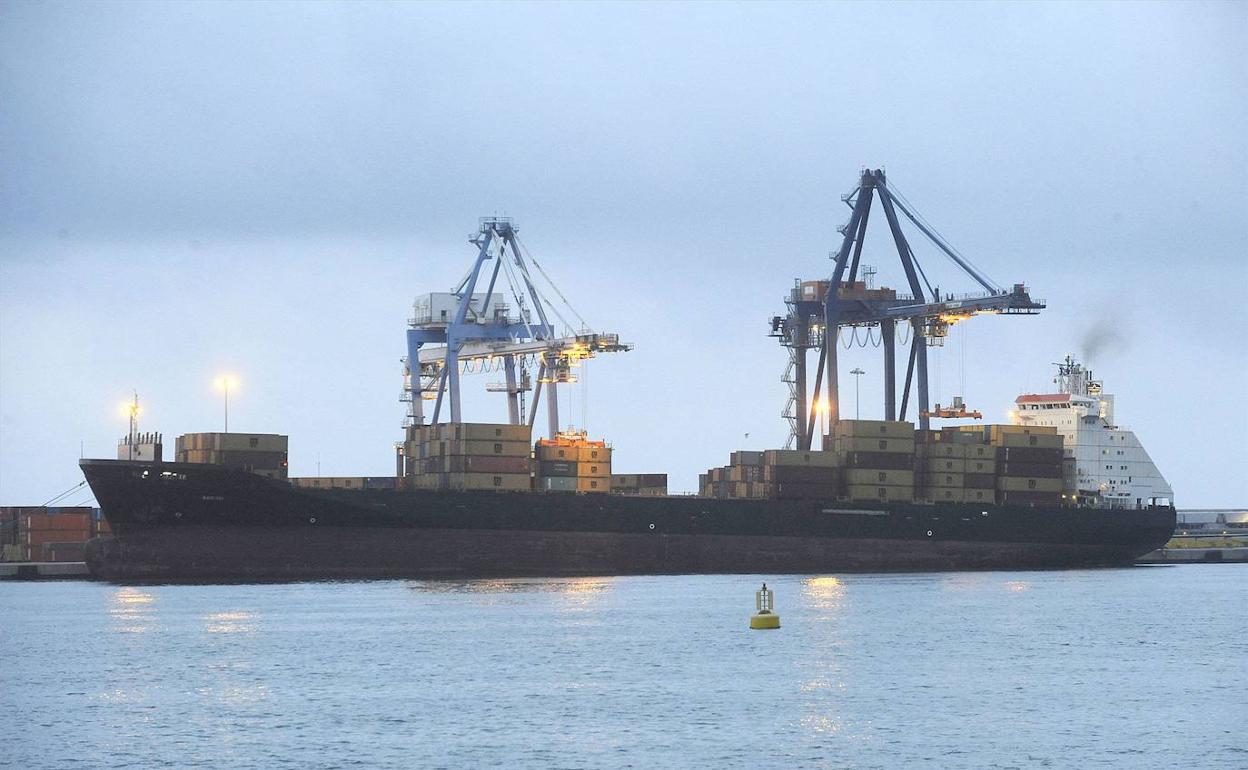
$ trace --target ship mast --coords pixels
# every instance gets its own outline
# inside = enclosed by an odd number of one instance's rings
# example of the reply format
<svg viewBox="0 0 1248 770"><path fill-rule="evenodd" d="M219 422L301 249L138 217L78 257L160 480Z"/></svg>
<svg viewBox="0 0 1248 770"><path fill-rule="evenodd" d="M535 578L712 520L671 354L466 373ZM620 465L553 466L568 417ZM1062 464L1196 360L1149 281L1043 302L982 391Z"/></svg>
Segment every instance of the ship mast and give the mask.
<svg viewBox="0 0 1248 770"><path fill-rule="evenodd" d="M129 425L129 431L127 439L128 453L127 459L134 460L134 452L138 434L138 417L140 410L137 389L133 395L133 403L128 407Z"/></svg>

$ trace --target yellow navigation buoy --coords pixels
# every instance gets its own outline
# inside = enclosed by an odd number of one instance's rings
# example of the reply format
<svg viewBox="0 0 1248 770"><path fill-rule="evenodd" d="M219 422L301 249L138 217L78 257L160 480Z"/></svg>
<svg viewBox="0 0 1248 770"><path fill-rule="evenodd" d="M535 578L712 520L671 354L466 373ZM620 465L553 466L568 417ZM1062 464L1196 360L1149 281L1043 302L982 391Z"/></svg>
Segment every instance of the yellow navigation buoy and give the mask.
<svg viewBox="0 0 1248 770"><path fill-rule="evenodd" d="M780 629L780 618L774 611L774 592L768 588L764 582L761 589L756 592L756 614L750 618L750 629Z"/></svg>

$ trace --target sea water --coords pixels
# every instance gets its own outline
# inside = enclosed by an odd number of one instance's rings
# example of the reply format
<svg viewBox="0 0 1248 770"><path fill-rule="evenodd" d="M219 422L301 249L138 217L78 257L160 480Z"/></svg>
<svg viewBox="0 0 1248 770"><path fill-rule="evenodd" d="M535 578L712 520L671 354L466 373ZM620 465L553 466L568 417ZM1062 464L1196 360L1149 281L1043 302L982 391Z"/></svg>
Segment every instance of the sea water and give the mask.
<svg viewBox="0 0 1248 770"><path fill-rule="evenodd" d="M271 585L129 586L82 582L0 584L0 766L19 768L761 768L1030 768L1247 768L1248 566L1228 564L1075 571L862 575L677 576L524 580L323 582ZM781 629L751 631L755 592L765 580L774 593Z"/></svg>

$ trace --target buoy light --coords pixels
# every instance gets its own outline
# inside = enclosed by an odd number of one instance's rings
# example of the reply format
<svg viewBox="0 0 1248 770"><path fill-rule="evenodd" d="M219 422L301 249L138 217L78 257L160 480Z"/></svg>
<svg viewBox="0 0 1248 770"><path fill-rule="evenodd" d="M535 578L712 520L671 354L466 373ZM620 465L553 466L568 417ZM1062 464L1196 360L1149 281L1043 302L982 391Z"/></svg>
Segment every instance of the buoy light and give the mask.
<svg viewBox="0 0 1248 770"><path fill-rule="evenodd" d="M762 588L756 592L756 614L751 617L750 624L750 629L780 629L780 618L774 611L774 592L763 583Z"/></svg>

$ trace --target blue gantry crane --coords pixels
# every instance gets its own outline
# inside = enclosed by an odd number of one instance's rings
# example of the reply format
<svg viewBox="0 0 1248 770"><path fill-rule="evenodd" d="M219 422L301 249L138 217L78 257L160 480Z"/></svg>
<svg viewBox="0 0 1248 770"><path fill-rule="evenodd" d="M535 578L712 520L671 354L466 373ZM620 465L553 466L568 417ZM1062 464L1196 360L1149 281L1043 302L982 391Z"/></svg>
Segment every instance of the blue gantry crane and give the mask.
<svg viewBox="0 0 1248 770"><path fill-rule="evenodd" d="M503 370L506 382L489 389L507 393L510 424L534 424L542 391L546 392L549 434L552 439L559 431L557 384L577 381L573 370L579 363L600 353L629 351L633 346L620 342L617 334L592 332L535 259L523 249L511 218L485 216L469 242L478 248L474 264L452 292L426 294L417 298L407 332L403 400L409 403L407 425L435 424L449 412L449 423L462 422L460 378L463 373ZM537 272L562 303L580 323L576 329L541 292L530 266ZM524 396L530 389L535 393L526 418ZM432 413L426 424L425 401L433 401ZM483 294L477 290L486 274L489 281ZM537 386L533 386L530 369L537 369ZM555 327L556 320L562 324L563 334Z"/></svg>
<svg viewBox="0 0 1248 770"><path fill-rule="evenodd" d="M772 317L771 332L791 353L784 380L790 384L790 399L784 415L790 420L789 446L811 449L821 386L826 386L829 427L839 418L837 348L842 327L863 328L868 336L878 328L884 355L884 411L886 420L905 419L912 381L915 385L919 428L926 431L930 426L927 356L927 346L941 344L952 323L980 314L1036 314L1046 306L1031 298L1023 283L1014 284L1008 291L994 282L942 238L888 184L883 170L863 169L858 186L841 198L852 210L849 221L837 230L843 235L830 280L798 282L786 300L788 315ZM886 218L911 295L900 295L890 289L871 289L858 279L862 250L872 203L877 197ZM981 293L951 296L930 285L902 230L898 210L951 261L982 288ZM898 325L909 326L909 354L900 409L896 405L896 351ZM807 351L819 349L813 397L807 400Z"/></svg>

